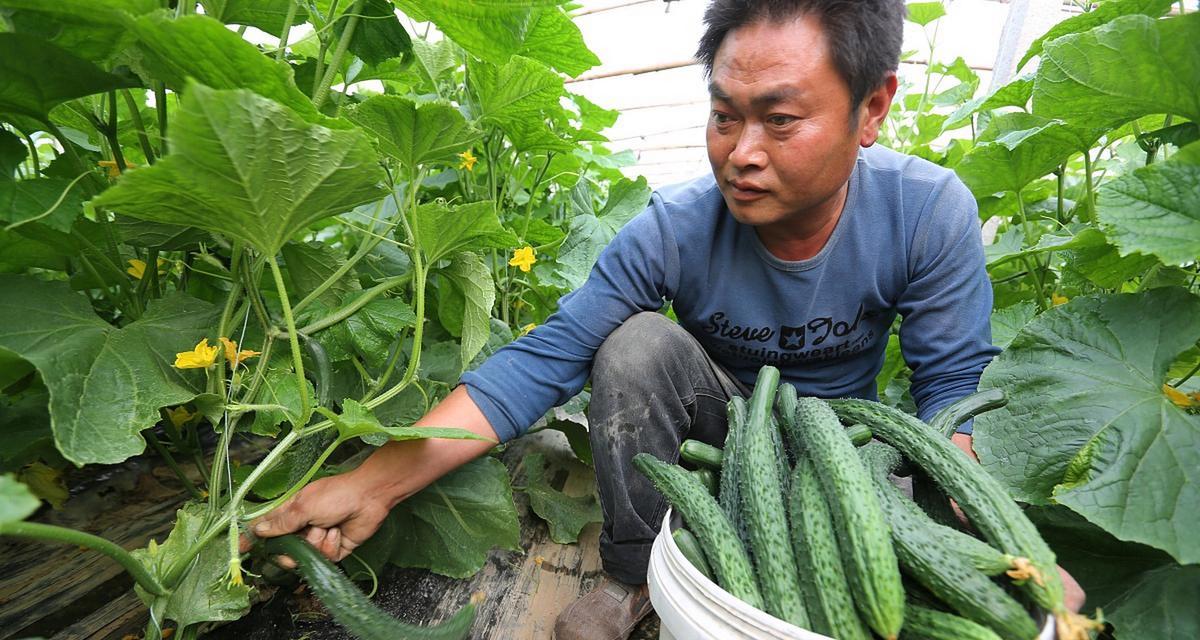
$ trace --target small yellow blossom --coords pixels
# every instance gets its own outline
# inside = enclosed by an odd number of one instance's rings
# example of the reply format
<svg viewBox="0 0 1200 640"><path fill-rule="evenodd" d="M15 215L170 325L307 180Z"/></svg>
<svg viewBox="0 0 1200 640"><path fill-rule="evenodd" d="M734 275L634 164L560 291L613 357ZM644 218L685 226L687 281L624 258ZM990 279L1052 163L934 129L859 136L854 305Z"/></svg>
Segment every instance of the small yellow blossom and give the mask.
<svg viewBox="0 0 1200 640"><path fill-rule="evenodd" d="M1064 304L1070 299L1055 292L1051 294L1051 301L1053 306L1058 306Z"/></svg>
<svg viewBox="0 0 1200 640"><path fill-rule="evenodd" d="M1178 407L1186 409L1195 407L1200 408L1200 392L1187 394L1167 384L1163 384L1162 389L1167 398Z"/></svg>
<svg viewBox="0 0 1200 640"><path fill-rule="evenodd" d="M212 365L215 361L217 354L220 349L220 346L208 346L207 338L203 338L195 347L192 351L178 352L174 366L181 369L202 368L206 368Z"/></svg>
<svg viewBox="0 0 1200 640"><path fill-rule="evenodd" d="M167 410L167 417L176 428L180 428L189 422L197 413L189 411L186 407L181 405Z"/></svg>
<svg viewBox="0 0 1200 640"><path fill-rule="evenodd" d="M538 325L535 323L530 323L521 328L521 335L525 335L534 329Z"/></svg>
<svg viewBox="0 0 1200 640"><path fill-rule="evenodd" d="M146 265L144 261L137 259L131 259L127 261L130 266L125 271L134 278L139 280L143 278L145 273ZM163 267L168 263L165 259L159 258L156 263L158 268L158 275L164 275L166 272Z"/></svg>
<svg viewBox="0 0 1200 640"><path fill-rule="evenodd" d="M522 272L529 272L532 265L537 262L533 248L528 245L514 251L513 258L507 263L511 266L519 267Z"/></svg>
<svg viewBox="0 0 1200 640"><path fill-rule="evenodd" d="M229 586L244 586L244 581L243 574L240 561L240 557L235 556L229 560L229 568L226 574Z"/></svg>
<svg viewBox="0 0 1200 640"><path fill-rule="evenodd" d="M237 343L223 336L219 338L224 347L225 359L235 367L242 362L252 357L261 355L261 352L249 350L244 350L238 351L238 347Z"/></svg>
<svg viewBox="0 0 1200 640"><path fill-rule="evenodd" d="M116 178L120 176L122 172L115 160L99 160L97 165L107 170L107 176L110 178ZM135 163L125 162L126 169L131 169L136 167Z"/></svg>
<svg viewBox="0 0 1200 640"><path fill-rule="evenodd" d="M458 166L459 169L464 169L468 171L473 171L473 167L477 163L478 159L473 155L469 149L456 155L462 160Z"/></svg>

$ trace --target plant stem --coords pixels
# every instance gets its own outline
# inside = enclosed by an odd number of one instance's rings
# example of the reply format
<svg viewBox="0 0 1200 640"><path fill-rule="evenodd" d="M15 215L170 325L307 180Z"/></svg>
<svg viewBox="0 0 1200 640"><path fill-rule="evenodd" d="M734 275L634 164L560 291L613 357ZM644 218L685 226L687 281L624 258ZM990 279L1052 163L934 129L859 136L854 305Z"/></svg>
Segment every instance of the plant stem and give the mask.
<svg viewBox="0 0 1200 640"><path fill-rule="evenodd" d="M32 137L23 131L21 131L28 145L30 153L30 157L32 161L35 175L41 172L40 160L38 156L38 152L36 144Z"/></svg>
<svg viewBox="0 0 1200 640"><path fill-rule="evenodd" d="M296 377L298 382L301 404L300 419L297 425L302 424L310 412L310 400L306 383L298 336L288 294L275 256L269 256L268 262L274 279L288 331Z"/></svg>
<svg viewBox="0 0 1200 640"><path fill-rule="evenodd" d="M1065 223L1064 201L1064 188L1066 164L1060 166L1056 172L1057 190L1057 195L1056 216L1060 223Z"/></svg>
<svg viewBox="0 0 1200 640"><path fill-rule="evenodd" d="M158 123L160 143L159 144L159 156L165 156L168 152L167 127L168 122L167 99L165 84L159 80L154 83L155 101L155 108L158 115Z"/></svg>
<svg viewBox="0 0 1200 640"><path fill-rule="evenodd" d="M148 164L154 164L156 160L154 152L147 133L137 104L131 93L128 89L123 89L122 94L131 115L140 146L145 156Z"/></svg>
<svg viewBox="0 0 1200 640"><path fill-rule="evenodd" d="M146 439L164 460L168 466L182 482L190 495L196 500L202 500L202 495L178 464L174 458L162 443L151 432Z"/></svg>
<svg viewBox="0 0 1200 640"><path fill-rule="evenodd" d="M11 522L0 524L0 535L15 536L49 542L55 542L85 547L104 554L122 566L145 591L157 596L162 596L167 594L161 583L150 573L144 565L123 548L108 540L85 532L58 526L31 522Z"/></svg>
<svg viewBox="0 0 1200 640"><path fill-rule="evenodd" d="M243 515L242 518L246 520L253 520L268 513L299 492L320 469L326 460L344 440L339 437L326 447L320 455L301 478L284 493L271 501Z"/></svg>
<svg viewBox="0 0 1200 640"><path fill-rule="evenodd" d="M340 70L341 62L352 39L359 20L359 16L364 0L356 0L347 18L347 23L338 39L338 43L328 68L321 79L313 98L314 106L319 110L328 96L329 89L335 77Z"/></svg>
<svg viewBox="0 0 1200 640"><path fill-rule="evenodd" d="M1187 381L1200 371L1200 362L1198 362L1192 369L1172 385L1173 387L1178 388Z"/></svg>
<svg viewBox="0 0 1200 640"><path fill-rule="evenodd" d="M1091 222L1094 218L1094 208L1095 204L1093 176L1093 165L1090 150L1084 152L1085 168L1085 177L1087 205L1081 218L1082 222Z"/></svg>
<svg viewBox="0 0 1200 640"><path fill-rule="evenodd" d="M297 12L297 0L290 0L288 10L281 33L279 46L276 52L276 61L283 62L285 57L285 53L290 35L290 31L293 25Z"/></svg>
<svg viewBox="0 0 1200 640"><path fill-rule="evenodd" d="M365 291L351 303L331 314L307 325L299 330L301 334L309 335L338 323L351 316L383 293L387 291L408 283L413 277L413 273L408 273L382 280L379 284Z"/></svg>

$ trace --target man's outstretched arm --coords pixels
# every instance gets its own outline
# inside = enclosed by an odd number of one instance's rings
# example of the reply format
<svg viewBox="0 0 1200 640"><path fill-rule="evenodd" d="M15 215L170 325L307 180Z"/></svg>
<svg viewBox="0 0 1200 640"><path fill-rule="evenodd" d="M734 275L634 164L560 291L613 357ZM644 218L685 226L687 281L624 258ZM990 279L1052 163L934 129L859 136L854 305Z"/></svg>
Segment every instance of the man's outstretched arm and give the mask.
<svg viewBox="0 0 1200 640"><path fill-rule="evenodd" d="M273 511L253 522L251 530L260 537L272 537L299 531L315 547L331 560L340 561L377 531L391 508L449 472L489 451L495 444L496 434L486 418L467 393L466 387L461 385L417 422L415 426L431 426L463 428L494 441L434 439L389 442L375 451L357 469L315 481Z"/></svg>

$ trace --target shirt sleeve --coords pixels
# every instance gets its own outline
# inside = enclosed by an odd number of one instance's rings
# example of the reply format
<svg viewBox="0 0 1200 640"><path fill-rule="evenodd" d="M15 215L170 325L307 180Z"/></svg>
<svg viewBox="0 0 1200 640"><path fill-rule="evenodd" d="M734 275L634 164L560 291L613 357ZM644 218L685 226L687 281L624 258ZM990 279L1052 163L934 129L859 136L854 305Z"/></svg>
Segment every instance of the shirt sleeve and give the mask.
<svg viewBox="0 0 1200 640"><path fill-rule="evenodd" d="M993 301L991 284L987 272L975 199L959 180L952 176L933 191L917 224L909 254L909 282L897 305L901 317L900 339L903 356L913 372L910 390L922 420L929 420L938 410L975 391L984 368L1000 350L991 344L990 315ZM959 432L971 434L971 422L959 427Z"/></svg>
<svg viewBox="0 0 1200 640"><path fill-rule="evenodd" d="M540 326L496 352L475 370L464 374L460 379L503 443L521 435L550 408L566 402L583 388L589 376L594 355L608 335L628 318L641 311L656 311L662 307L664 298L672 298L679 271L677 249L660 202L656 195L647 209L624 226L602 252L584 284L560 299L558 310Z"/></svg>

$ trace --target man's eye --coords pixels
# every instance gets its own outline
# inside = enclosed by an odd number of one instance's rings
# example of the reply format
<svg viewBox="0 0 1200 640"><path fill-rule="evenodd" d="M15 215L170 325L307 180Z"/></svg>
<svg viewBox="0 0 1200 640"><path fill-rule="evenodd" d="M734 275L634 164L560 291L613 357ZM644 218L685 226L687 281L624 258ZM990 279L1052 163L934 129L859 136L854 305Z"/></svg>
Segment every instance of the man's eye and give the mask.
<svg viewBox="0 0 1200 640"><path fill-rule="evenodd" d="M786 126L795 120L795 117L786 115L773 115L768 118L769 123L776 126Z"/></svg>
<svg viewBox="0 0 1200 640"><path fill-rule="evenodd" d="M717 124L726 124L730 122L732 118L726 114L718 112L713 112L712 117L713 121Z"/></svg>

